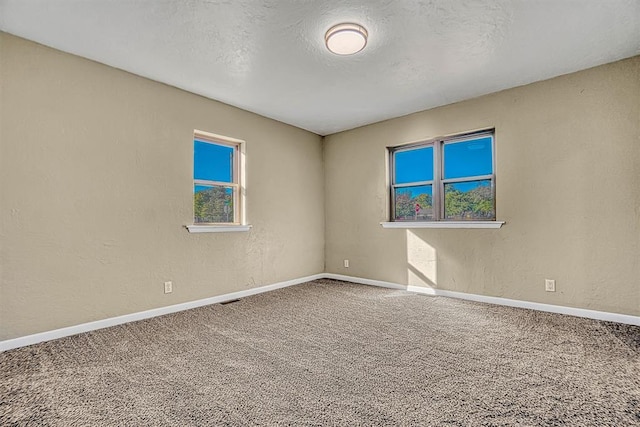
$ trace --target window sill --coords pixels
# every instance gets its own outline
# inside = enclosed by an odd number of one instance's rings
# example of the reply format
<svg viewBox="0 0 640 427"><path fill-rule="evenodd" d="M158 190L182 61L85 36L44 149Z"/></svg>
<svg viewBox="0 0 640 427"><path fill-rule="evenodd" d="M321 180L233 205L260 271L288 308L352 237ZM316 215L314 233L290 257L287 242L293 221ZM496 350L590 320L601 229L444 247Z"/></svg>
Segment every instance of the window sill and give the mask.
<svg viewBox="0 0 640 427"><path fill-rule="evenodd" d="M232 232L245 232L250 230L252 226L250 225L186 225L185 227L188 229L189 233L209 233Z"/></svg>
<svg viewBox="0 0 640 427"><path fill-rule="evenodd" d="M465 228L488 229L496 229L501 228L505 221L431 221L415 222L407 221L405 222L381 222L382 228L397 229L426 228L452 229L450 228L460 229Z"/></svg>

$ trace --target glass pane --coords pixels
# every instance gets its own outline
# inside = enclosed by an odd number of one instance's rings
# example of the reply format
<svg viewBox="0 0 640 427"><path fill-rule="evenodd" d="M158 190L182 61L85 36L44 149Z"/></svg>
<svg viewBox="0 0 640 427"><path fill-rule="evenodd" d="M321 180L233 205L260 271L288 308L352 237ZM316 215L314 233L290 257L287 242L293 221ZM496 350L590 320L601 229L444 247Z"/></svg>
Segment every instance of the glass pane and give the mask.
<svg viewBox="0 0 640 427"><path fill-rule="evenodd" d="M398 184L414 182L429 181L433 180L433 146L403 151L394 152L394 168L395 170L394 183Z"/></svg>
<svg viewBox="0 0 640 427"><path fill-rule="evenodd" d="M492 194L491 180L481 180L459 183L445 184L444 188L445 198L445 218L451 220L495 220L494 202Z"/></svg>
<svg viewBox="0 0 640 427"><path fill-rule="evenodd" d="M492 137L489 136L461 142L449 143L444 143L444 179L459 178L492 174Z"/></svg>
<svg viewBox="0 0 640 427"><path fill-rule="evenodd" d="M432 189L432 185L397 188L394 195L395 201L395 207L394 220L404 220L433 220Z"/></svg>
<svg viewBox="0 0 640 427"><path fill-rule="evenodd" d="M234 147L209 143L194 140L194 179L222 182L233 182L233 161Z"/></svg>
<svg viewBox="0 0 640 427"><path fill-rule="evenodd" d="M194 185L194 223L234 223L234 215L233 188L216 186Z"/></svg>

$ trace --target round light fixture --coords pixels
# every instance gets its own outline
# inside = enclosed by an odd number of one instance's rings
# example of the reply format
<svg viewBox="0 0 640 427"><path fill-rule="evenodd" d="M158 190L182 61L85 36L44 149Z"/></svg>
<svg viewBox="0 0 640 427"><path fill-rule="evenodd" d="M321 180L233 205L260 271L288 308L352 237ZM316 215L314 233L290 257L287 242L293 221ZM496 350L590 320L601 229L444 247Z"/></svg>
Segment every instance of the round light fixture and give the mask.
<svg viewBox="0 0 640 427"><path fill-rule="evenodd" d="M349 55L354 54L360 51L366 46L368 35L367 30L360 25L352 23L341 23L330 28L325 35L325 42L328 49L332 52L339 55Z"/></svg>

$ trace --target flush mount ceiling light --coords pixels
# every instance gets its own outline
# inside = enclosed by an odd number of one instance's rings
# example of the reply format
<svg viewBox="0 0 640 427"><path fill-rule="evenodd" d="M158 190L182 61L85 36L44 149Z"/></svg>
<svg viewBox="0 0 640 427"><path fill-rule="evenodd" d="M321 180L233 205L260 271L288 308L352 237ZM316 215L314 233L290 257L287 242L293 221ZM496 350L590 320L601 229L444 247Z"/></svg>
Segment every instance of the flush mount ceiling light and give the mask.
<svg viewBox="0 0 640 427"><path fill-rule="evenodd" d="M360 51L366 46L368 35L367 30L360 25L351 23L341 23L330 28L325 35L325 42L328 49L332 52L339 55L349 55L354 54Z"/></svg>

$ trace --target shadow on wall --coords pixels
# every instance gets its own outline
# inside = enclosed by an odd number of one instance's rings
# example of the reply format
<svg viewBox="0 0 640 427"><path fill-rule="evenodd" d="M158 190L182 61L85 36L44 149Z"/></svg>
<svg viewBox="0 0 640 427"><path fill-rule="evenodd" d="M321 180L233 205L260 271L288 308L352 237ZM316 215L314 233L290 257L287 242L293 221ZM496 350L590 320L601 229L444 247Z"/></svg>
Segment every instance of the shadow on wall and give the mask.
<svg viewBox="0 0 640 427"><path fill-rule="evenodd" d="M437 288L437 252L435 248L430 245L412 231L407 229L406 233L407 255L407 284L411 286L427 287L432 289Z"/></svg>

